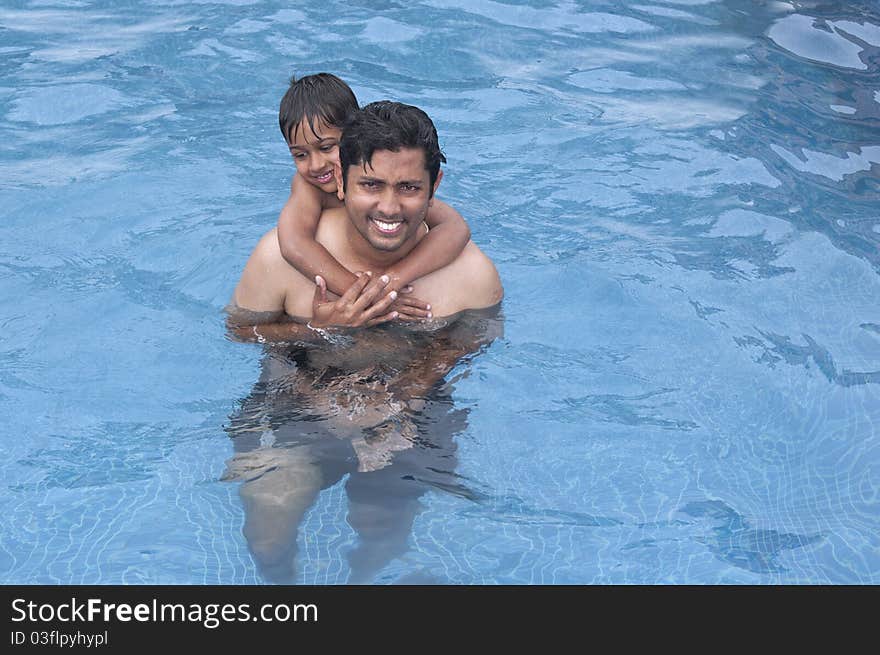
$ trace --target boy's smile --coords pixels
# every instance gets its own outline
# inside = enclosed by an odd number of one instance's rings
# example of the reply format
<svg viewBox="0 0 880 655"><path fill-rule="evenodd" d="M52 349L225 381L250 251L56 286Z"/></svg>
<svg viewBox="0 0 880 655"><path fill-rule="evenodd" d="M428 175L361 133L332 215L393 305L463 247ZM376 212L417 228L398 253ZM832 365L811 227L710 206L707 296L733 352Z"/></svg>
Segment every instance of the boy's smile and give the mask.
<svg viewBox="0 0 880 655"><path fill-rule="evenodd" d="M288 143L298 174L311 184L328 193L335 193L337 189L333 168L339 164L338 144L342 134L340 129L326 124L317 118L310 127L308 120L304 120L293 128Z"/></svg>

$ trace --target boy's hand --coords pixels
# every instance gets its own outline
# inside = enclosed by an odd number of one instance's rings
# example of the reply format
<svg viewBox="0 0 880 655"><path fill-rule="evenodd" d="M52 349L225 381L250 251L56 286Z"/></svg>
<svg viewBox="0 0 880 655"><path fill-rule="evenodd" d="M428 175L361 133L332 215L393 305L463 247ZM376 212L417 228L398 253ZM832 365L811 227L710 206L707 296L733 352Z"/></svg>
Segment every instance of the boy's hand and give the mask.
<svg viewBox="0 0 880 655"><path fill-rule="evenodd" d="M400 294L392 304L391 309L398 312L398 319L405 321L412 321L432 319L431 305L411 295L412 288L408 286L402 289Z"/></svg>
<svg viewBox="0 0 880 655"><path fill-rule="evenodd" d="M399 312L389 309L398 296L396 290L386 294L384 290L390 279L384 275L373 279L369 274L357 273L357 279L337 301L328 301L325 281L320 275L315 278L316 287L313 301L311 325L315 327L367 327L398 318Z"/></svg>

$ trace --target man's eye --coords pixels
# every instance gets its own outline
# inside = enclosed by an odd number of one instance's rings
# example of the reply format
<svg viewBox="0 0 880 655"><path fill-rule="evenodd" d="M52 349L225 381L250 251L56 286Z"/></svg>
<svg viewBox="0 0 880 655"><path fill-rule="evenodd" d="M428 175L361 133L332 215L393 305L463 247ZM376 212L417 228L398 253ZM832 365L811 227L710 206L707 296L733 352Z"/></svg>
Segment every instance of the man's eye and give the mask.
<svg viewBox="0 0 880 655"><path fill-rule="evenodd" d="M420 187L419 187L415 185L403 185L403 187L402 187L404 191L409 193L413 193L418 191Z"/></svg>

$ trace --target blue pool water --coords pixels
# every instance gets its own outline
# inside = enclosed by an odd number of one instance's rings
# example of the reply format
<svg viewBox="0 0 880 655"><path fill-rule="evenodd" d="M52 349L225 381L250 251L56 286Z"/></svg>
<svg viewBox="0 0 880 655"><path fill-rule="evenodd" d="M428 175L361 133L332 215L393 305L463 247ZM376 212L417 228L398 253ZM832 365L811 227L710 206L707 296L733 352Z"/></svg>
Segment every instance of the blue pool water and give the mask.
<svg viewBox="0 0 880 655"><path fill-rule="evenodd" d="M245 539L241 482L222 479L235 450L230 426L253 393L265 361L261 347L226 339L223 311L253 244L276 220L294 169L277 127L277 106L290 75L330 70L352 84L361 102L390 98L422 106L435 120L449 161L439 194L468 218L475 242L496 262L505 286L503 337L450 373L446 411L464 418L446 431L456 446L454 473L474 494L433 487L422 495L403 549L376 564L368 583L879 583L880 565L880 6L875 2L752 2L700 0L335 2L213 1L5 0L0 11L0 417L0 583L253 584L268 582ZM295 582L349 583L359 536L349 523L348 474L321 490L299 527Z"/></svg>

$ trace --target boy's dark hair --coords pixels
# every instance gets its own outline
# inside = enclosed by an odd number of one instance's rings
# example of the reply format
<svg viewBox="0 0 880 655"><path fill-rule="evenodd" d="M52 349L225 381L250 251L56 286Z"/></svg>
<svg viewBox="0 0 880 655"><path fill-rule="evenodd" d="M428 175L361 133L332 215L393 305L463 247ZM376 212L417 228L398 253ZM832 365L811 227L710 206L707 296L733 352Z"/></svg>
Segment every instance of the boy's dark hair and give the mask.
<svg viewBox="0 0 880 655"><path fill-rule="evenodd" d="M355 164L369 165L375 150L398 151L402 148L417 148L423 150L425 157L425 168L429 173L431 195L439 172L441 162L445 163L446 159L440 149L434 124L425 112L414 106L385 100L371 103L360 110L349 115L340 140L339 153L343 176L343 189L345 189L348 167Z"/></svg>
<svg viewBox="0 0 880 655"><path fill-rule="evenodd" d="M296 135L290 133L305 119L314 133L315 121L319 120L330 126L342 128L348 114L358 109L358 102L351 88L339 78L329 73L320 73L299 78L291 77L289 87L281 101L279 111L279 127L287 143Z"/></svg>

